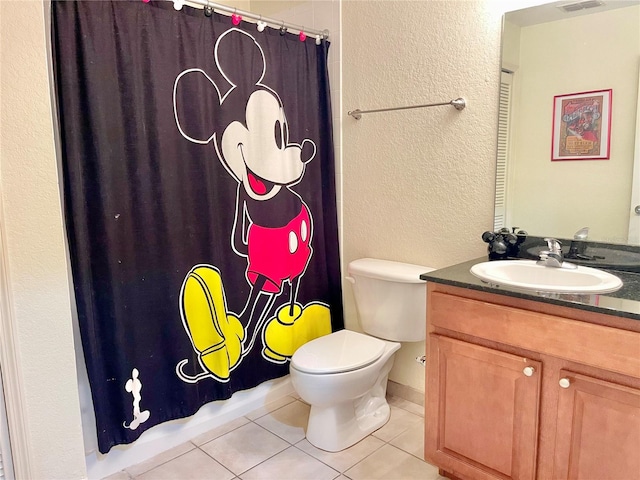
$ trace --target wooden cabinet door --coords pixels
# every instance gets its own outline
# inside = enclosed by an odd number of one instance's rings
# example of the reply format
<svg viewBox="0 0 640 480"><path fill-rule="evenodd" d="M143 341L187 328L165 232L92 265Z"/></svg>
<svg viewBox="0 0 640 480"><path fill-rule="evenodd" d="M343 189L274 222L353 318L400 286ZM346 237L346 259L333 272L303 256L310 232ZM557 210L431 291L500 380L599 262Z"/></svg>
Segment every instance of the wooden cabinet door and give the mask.
<svg viewBox="0 0 640 480"><path fill-rule="evenodd" d="M559 392L554 471L554 479L613 480L627 480L640 479L640 390L561 370L560 376L566 389L558 386Z"/></svg>
<svg viewBox="0 0 640 480"><path fill-rule="evenodd" d="M429 340L427 398L425 428L425 457L443 470L455 476L467 479L535 479L541 370L541 363L518 356L437 335L431 333Z"/></svg>

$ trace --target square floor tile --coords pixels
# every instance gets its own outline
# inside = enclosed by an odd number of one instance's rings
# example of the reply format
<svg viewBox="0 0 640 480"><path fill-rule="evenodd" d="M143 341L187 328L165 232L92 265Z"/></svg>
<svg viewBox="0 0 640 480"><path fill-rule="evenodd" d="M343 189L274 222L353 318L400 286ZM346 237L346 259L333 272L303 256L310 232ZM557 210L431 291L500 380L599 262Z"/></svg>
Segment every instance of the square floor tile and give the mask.
<svg viewBox="0 0 640 480"><path fill-rule="evenodd" d="M390 441L411 427L412 427L423 422L423 418L398 407L391 406L391 415L389 421L380 429L372 433L372 435L386 442Z"/></svg>
<svg viewBox="0 0 640 480"><path fill-rule="evenodd" d="M399 397L395 396L391 396L387 398L389 404L396 407L406 410L412 413L422 417L424 416L424 406L420 405Z"/></svg>
<svg viewBox="0 0 640 480"><path fill-rule="evenodd" d="M191 439L191 442L196 445L199 446L221 436L246 424L250 421L245 417L239 417L218 427L211 430Z"/></svg>
<svg viewBox="0 0 640 480"><path fill-rule="evenodd" d="M246 471L287 448L289 444L280 438L254 423L248 423L199 447L204 451L234 473L238 475Z"/></svg>
<svg viewBox="0 0 640 480"><path fill-rule="evenodd" d="M398 479L407 480L435 480L439 478L438 468L423 461L410 454L403 451L391 445L387 444L344 473L346 476L354 480Z"/></svg>
<svg viewBox="0 0 640 480"><path fill-rule="evenodd" d="M424 424L420 423L413 426L408 429L390 441L389 443L399 448L408 453L412 454L420 459L424 459Z"/></svg>
<svg viewBox="0 0 640 480"><path fill-rule="evenodd" d="M161 453L143 462L125 469L125 471L133 477L140 475L158 466L167 462L192 450L196 447L189 442L185 443Z"/></svg>
<svg viewBox="0 0 640 480"><path fill-rule="evenodd" d="M157 467L137 477L136 480L198 480L202 479L229 480L233 479L235 475L199 449L195 449L187 453Z"/></svg>
<svg viewBox="0 0 640 480"><path fill-rule="evenodd" d="M296 443L304 438L309 416L310 407L306 404L297 400L255 420L255 422L292 444Z"/></svg>
<svg viewBox="0 0 640 480"><path fill-rule="evenodd" d="M239 477L243 480L272 480L276 479L281 480L330 480L334 479L340 475L340 473L307 454L292 446L286 450L276 455L245 473Z"/></svg>
<svg viewBox="0 0 640 480"><path fill-rule="evenodd" d="M366 436L363 440L348 448L338 452L329 452L319 449L311 444L305 439L297 443L295 446L300 449L340 472L344 472L383 446L384 442L377 438L370 436Z"/></svg>

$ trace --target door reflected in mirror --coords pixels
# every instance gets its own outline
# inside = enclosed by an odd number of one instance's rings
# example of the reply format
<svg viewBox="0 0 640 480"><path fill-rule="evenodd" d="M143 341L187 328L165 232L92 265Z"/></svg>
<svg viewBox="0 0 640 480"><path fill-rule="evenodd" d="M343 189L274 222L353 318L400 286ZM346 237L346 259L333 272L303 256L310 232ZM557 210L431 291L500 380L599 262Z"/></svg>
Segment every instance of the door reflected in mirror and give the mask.
<svg viewBox="0 0 640 480"><path fill-rule="evenodd" d="M592 8L560 8L568 2L558 2L506 13L503 26L502 77L496 189L496 217L494 227L520 227L532 235L571 239L581 227L589 226L589 240L611 243L640 244L640 234L634 235L634 222L640 223L632 202L640 198L640 143L638 112L640 53L640 0L590 1L579 5L598 5ZM611 89L611 126L607 136L610 150L608 159L583 159L584 155L564 161L552 161L554 97L564 96ZM575 135L575 141L581 141L580 132L572 131L568 135Z"/></svg>

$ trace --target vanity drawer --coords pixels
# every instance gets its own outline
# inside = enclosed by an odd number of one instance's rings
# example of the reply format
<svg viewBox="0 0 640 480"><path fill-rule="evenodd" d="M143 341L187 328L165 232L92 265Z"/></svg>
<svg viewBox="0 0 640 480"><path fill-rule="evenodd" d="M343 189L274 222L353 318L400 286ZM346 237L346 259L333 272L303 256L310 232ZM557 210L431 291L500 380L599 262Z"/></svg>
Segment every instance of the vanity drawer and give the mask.
<svg viewBox="0 0 640 480"><path fill-rule="evenodd" d="M634 377L640 379L640 333L608 327L546 314L476 300L440 292L432 291L427 305L429 322L432 328L441 328L516 347L527 349Z"/></svg>

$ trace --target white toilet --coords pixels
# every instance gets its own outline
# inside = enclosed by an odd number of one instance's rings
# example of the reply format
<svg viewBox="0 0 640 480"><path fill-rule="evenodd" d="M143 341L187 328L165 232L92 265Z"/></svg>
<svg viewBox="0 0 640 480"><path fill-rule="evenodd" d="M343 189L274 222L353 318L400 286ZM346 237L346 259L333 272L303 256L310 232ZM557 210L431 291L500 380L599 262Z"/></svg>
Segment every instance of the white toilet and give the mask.
<svg viewBox="0 0 640 480"><path fill-rule="evenodd" d="M349 280L353 285L354 295L361 327L366 334L343 330L312 340L299 348L291 358L290 371L293 387L303 400L311 405L306 435L308 441L320 449L333 452L348 448L385 424L391 414L385 397L388 375L394 362L394 354L400 347L400 342L415 342L424 340L426 332L426 284L418 275L434 270L433 268L370 258L352 261L348 266Z"/></svg>

